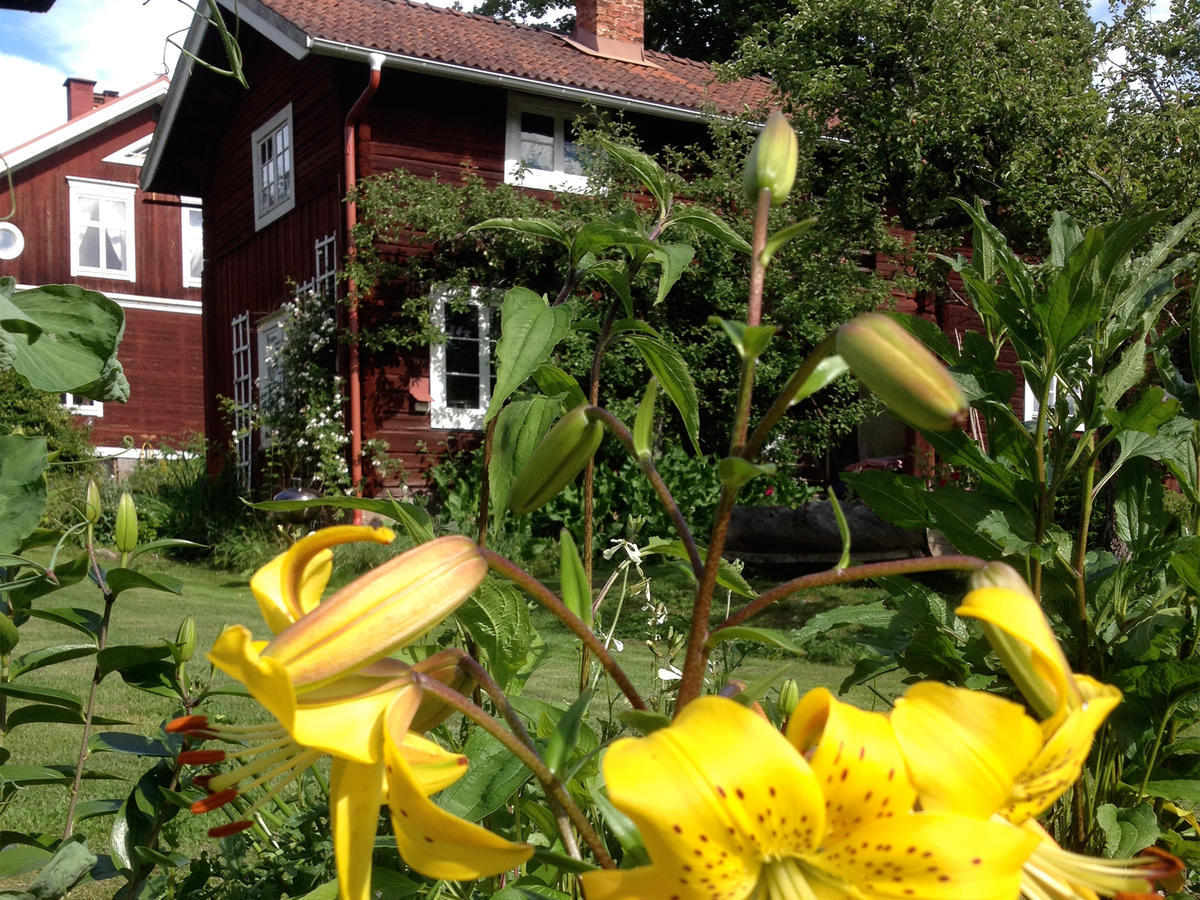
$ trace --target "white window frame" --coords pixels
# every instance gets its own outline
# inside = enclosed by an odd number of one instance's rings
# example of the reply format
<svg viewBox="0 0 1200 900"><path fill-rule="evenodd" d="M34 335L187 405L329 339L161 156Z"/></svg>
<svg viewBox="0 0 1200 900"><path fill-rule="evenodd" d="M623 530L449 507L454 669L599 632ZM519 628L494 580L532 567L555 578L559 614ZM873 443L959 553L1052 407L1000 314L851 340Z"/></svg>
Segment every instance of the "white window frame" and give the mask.
<svg viewBox="0 0 1200 900"><path fill-rule="evenodd" d="M97 401L82 397L77 399L72 393L62 393L62 404L69 412L75 415L94 418L104 418L104 405L102 401Z"/></svg>
<svg viewBox="0 0 1200 900"><path fill-rule="evenodd" d="M242 491L248 493L252 486L253 460L252 430L250 426L252 414L252 385L249 312L244 312L231 318L232 344L233 431L232 436L236 454L235 464L238 483Z"/></svg>
<svg viewBox="0 0 1200 900"><path fill-rule="evenodd" d="M587 175L562 171L566 128L581 112L580 108L569 104L557 103L510 93L508 103L504 178L506 183L537 189L556 190L573 193L585 193L589 191ZM555 124L554 147L554 170L545 170L526 167L521 164L521 114L525 112L552 118Z"/></svg>
<svg viewBox="0 0 1200 900"><path fill-rule="evenodd" d="M256 231L261 229L292 210L295 205L295 133L293 125L292 104L290 102L251 134L251 143L253 189ZM272 159L281 155L286 157L287 187L286 194L281 192L272 203L266 203L263 196L264 188L264 176L261 156L263 145L285 128L287 137L285 151Z"/></svg>
<svg viewBox="0 0 1200 900"><path fill-rule="evenodd" d="M136 242L135 229L136 207L136 184L68 176L69 196L69 211L70 271L72 276L105 278L134 282L136 278ZM94 198L101 202L101 209L105 201L114 201L124 204L126 212L125 218L126 262L124 269L114 269L81 265L79 257L79 202L85 198ZM104 228L102 219L98 226Z"/></svg>
<svg viewBox="0 0 1200 900"><path fill-rule="evenodd" d="M289 312L285 306L259 320L255 329L257 378L256 383L260 406L265 406L274 390L282 385L282 373L270 360L270 355L282 346L285 335L284 329ZM273 435L269 429L262 427L260 431L260 439L264 448L270 445Z"/></svg>
<svg viewBox="0 0 1200 900"><path fill-rule="evenodd" d="M438 331L444 333L446 325L446 305L453 299L460 299L476 309L478 314L479 342L478 405L473 408L449 407L447 399L447 354L445 341L430 344L430 426L437 429L468 430L483 430L484 418L491 399L492 375L492 354L494 343L492 332L493 306L481 288L472 286L468 297L463 297L455 289L446 287L435 288L431 293L431 325Z"/></svg>
<svg viewBox="0 0 1200 900"><path fill-rule="evenodd" d="M1024 383L1024 422L1031 424L1036 422L1039 410L1039 402L1027 378ZM1057 396L1061 381L1057 376L1053 376L1050 383L1047 398L1049 408L1053 409L1057 403ZM1072 394L1068 392L1068 411L1073 416L1078 410L1078 399ZM1084 431L1084 423L1081 422L1074 430L1078 431Z"/></svg>
<svg viewBox="0 0 1200 900"><path fill-rule="evenodd" d="M112 163L133 166L139 168L143 167L153 136L153 132L149 132L136 140L103 158L102 161Z"/></svg>
<svg viewBox="0 0 1200 900"><path fill-rule="evenodd" d="M196 276L191 273L190 259L194 250L199 251L201 263L203 269L203 230L202 209L199 203L185 199L181 208L181 235L182 283L184 287L193 288L201 288L203 275ZM201 221L198 228L192 228L189 224L190 215L194 212L201 214Z"/></svg>

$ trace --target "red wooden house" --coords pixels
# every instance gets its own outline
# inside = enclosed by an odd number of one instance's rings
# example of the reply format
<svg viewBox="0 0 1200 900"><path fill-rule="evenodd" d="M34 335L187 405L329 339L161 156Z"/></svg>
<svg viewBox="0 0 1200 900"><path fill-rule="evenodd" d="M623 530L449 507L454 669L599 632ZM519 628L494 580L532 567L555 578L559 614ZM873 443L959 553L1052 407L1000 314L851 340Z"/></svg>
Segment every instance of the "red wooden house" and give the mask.
<svg viewBox="0 0 1200 900"><path fill-rule="evenodd" d="M113 91L95 92L95 82L73 78L66 80L68 122L3 154L13 185L0 173L0 213L12 213L0 226L0 275L13 276L20 288L70 282L106 294L125 309L126 329L119 355L132 390L128 403L96 403L64 397L76 415L90 424L92 440L106 456L132 456L180 446L205 430L201 349L201 272L203 261L200 199L140 190L137 181L169 84L163 77L121 96ZM136 449L123 448L129 438Z"/></svg>
<svg viewBox="0 0 1200 900"><path fill-rule="evenodd" d="M264 350L271 340L272 315L290 295L289 283L331 279L356 211L342 200L355 179L401 167L414 174L457 178L468 159L489 184L515 180L532 189L583 187L571 137L571 122L585 105L622 112L649 145L699 139L711 112L734 114L763 105L770 92L765 80L719 84L707 65L643 49L641 0L581 0L573 36L402 0L220 0L229 17L240 16L239 41L250 91L206 68L181 59L142 177L148 189L201 196L205 203L204 347L206 366L206 412L209 434L238 433L245 479L254 436L246 424L227 421L217 400L219 394L244 404L264 376ZM465 323L455 336L420 360L349 361L347 426L356 441L381 437L415 476L429 463L421 447L435 449L454 433L480 427L490 388L486 308L480 307L478 321ZM209 60L224 59L215 28L197 18L186 40L187 52ZM479 363L456 367L454 360L474 353ZM444 300L431 297L435 315Z"/></svg>

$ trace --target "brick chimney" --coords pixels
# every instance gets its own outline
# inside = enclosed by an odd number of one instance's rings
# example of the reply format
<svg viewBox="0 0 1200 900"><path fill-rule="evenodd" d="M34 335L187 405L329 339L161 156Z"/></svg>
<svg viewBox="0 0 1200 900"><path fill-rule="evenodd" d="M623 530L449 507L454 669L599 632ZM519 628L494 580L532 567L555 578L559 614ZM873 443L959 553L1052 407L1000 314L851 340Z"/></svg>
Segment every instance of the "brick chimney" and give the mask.
<svg viewBox="0 0 1200 900"><path fill-rule="evenodd" d="M68 120L73 119L78 116L90 111L95 108L95 81L79 78L68 78L64 83L67 93Z"/></svg>
<svg viewBox="0 0 1200 900"><path fill-rule="evenodd" d="M588 53L636 63L647 63L644 54L644 9L643 0L576 0L576 29L567 41Z"/></svg>

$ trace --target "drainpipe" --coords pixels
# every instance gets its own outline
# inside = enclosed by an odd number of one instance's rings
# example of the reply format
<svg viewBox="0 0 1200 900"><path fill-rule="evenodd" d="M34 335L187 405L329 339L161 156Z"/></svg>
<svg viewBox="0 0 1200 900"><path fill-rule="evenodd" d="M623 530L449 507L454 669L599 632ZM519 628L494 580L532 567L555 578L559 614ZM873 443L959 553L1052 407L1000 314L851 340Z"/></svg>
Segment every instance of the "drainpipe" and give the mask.
<svg viewBox="0 0 1200 900"><path fill-rule="evenodd" d="M359 324L357 288L351 278L347 283L349 344L348 353L348 391L350 419L350 474L357 495L361 496L362 472L362 395L358 344ZM378 90L384 58L382 54L372 53L368 56L371 68L369 82L346 116L344 131L344 177L346 194L350 195L356 183L356 159L357 151L356 132L358 121L367 104ZM351 233L357 221L357 205L349 199L345 206L345 218L348 260L356 255ZM363 520L362 510L355 509L353 516L354 524L361 525Z"/></svg>

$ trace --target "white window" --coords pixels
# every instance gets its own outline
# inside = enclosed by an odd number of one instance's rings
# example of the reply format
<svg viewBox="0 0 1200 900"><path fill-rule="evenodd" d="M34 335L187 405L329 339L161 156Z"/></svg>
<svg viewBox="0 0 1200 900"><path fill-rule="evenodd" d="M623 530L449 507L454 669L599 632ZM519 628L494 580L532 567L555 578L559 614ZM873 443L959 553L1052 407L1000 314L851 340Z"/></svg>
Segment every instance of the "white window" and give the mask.
<svg viewBox="0 0 1200 900"><path fill-rule="evenodd" d="M236 469L239 486L245 492L250 491L252 479L252 430L250 426L252 413L252 387L249 314L245 312L231 319L233 379L233 411L234 419L232 436L236 451Z"/></svg>
<svg viewBox="0 0 1200 900"><path fill-rule="evenodd" d="M140 167L144 164L153 136L153 132L134 141L122 148L104 157L102 161L107 162Z"/></svg>
<svg viewBox="0 0 1200 900"><path fill-rule="evenodd" d="M495 381L492 366L496 335L494 307L488 304L482 290L473 287L467 296L445 289L435 290L432 296L431 320L434 328L445 335L445 341L430 345L430 425L435 428L470 430L481 430Z"/></svg>
<svg viewBox="0 0 1200 900"><path fill-rule="evenodd" d="M71 274L119 279L135 281L135 238L134 233L135 185L89 179L68 177L70 204L71 249Z"/></svg>
<svg viewBox="0 0 1200 900"><path fill-rule="evenodd" d="M203 242L202 211L199 206L186 205L182 207L182 238L181 242L182 260L182 278L184 287L200 287L202 283L203 257Z"/></svg>
<svg viewBox="0 0 1200 900"><path fill-rule="evenodd" d="M69 412L76 415L97 418L102 418L104 414L103 409L104 404L100 401L96 401L83 397L77 397L70 393L63 393L62 402Z"/></svg>
<svg viewBox="0 0 1200 900"><path fill-rule="evenodd" d="M292 107L290 103L252 133L254 205L256 230L266 226L294 208L295 202L293 171L294 167L292 113Z"/></svg>
<svg viewBox="0 0 1200 900"><path fill-rule="evenodd" d="M24 238L22 232L15 224L5 221L0 221L0 260L12 260L18 258L24 249Z"/></svg>
<svg viewBox="0 0 1200 900"><path fill-rule="evenodd" d="M573 123L580 111L568 105L555 104L509 95L505 169L505 182L533 188L555 189L579 193L587 191L587 180L576 143Z"/></svg>
<svg viewBox="0 0 1200 900"><path fill-rule="evenodd" d="M288 308L284 307L260 320L257 326L257 360L259 403L264 407L270 404L273 394L282 383L282 372L279 365L278 354L283 345L285 335L284 328L289 312Z"/></svg>
<svg viewBox="0 0 1200 900"><path fill-rule="evenodd" d="M331 234L323 238L318 239L314 242L315 258L315 272L313 286L313 290L329 300L335 300L337 296L337 270L336 235Z"/></svg>
<svg viewBox="0 0 1200 900"><path fill-rule="evenodd" d="M1077 416L1079 399L1076 391L1068 389L1056 375L1051 381L1047 395L1048 409L1053 411L1061 395L1065 395L1068 417ZM1025 423L1032 423L1036 421L1039 410L1039 402L1029 382L1026 380L1024 388L1024 406L1025 410L1024 419ZM1084 430L1082 421L1075 430Z"/></svg>

